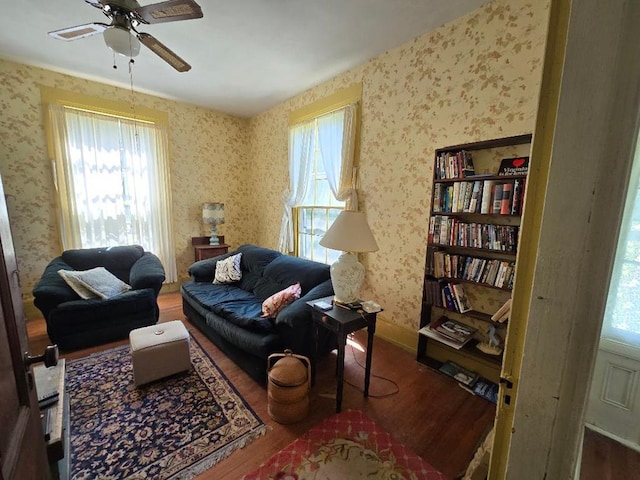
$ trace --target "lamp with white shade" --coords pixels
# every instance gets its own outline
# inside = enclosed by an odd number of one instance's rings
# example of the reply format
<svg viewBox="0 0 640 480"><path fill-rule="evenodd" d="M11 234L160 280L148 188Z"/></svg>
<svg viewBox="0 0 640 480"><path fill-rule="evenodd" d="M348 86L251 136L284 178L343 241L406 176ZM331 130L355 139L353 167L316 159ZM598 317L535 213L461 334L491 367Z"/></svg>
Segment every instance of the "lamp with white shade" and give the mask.
<svg viewBox="0 0 640 480"><path fill-rule="evenodd" d="M377 251L379 248L369 226L364 212L350 211L342 211L338 216L319 243L321 245L327 248L344 252L331 267L330 272L335 295L334 301L345 304L357 302L359 292L363 282L365 270L363 265L358 261L356 253Z"/></svg>
<svg viewBox="0 0 640 480"><path fill-rule="evenodd" d="M202 218L204 222L210 224L212 231L210 239L210 245L220 245L217 230L217 225L225 223L224 214L224 203L210 202L208 203L204 203L202 209Z"/></svg>

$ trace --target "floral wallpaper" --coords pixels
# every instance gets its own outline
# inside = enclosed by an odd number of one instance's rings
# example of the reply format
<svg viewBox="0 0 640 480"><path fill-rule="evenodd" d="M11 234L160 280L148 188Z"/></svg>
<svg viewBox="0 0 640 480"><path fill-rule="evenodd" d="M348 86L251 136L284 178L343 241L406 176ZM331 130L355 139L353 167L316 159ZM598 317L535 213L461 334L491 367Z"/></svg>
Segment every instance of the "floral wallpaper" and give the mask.
<svg viewBox="0 0 640 480"><path fill-rule="evenodd" d="M287 117L290 112L360 81L363 85L360 164L359 173L361 209L365 211L379 246L380 251L360 256L366 268L366 279L361 297L375 300L385 308L381 317L395 325L415 331L419 323L434 156L435 148L532 132L538 100L547 23L548 4L523 0L496 0L459 19L387 52L308 91L252 119L250 156L254 165L256 200L253 205L258 223L257 239L263 245L276 248L282 212L281 199L287 184ZM498 293L482 306L489 311L500 306L505 299ZM266 176L274 180L266 184L259 181Z"/></svg>
<svg viewBox="0 0 640 480"><path fill-rule="evenodd" d="M51 165L48 157L39 87L43 85L103 98L131 102L131 91L0 59L0 171L7 200L13 236L20 272L23 297L27 303L31 298L31 292L48 262L62 251L56 217L54 188ZM228 243L234 246L254 237L248 209L248 184L241 180L248 168L248 121L194 106L137 93L134 98L137 105L167 112L169 117L169 140L174 223L173 227L178 273L183 281L187 278L187 268L195 260L190 237L210 234L210 229L201 222L201 204L210 201L225 202L226 223L218 229Z"/></svg>
<svg viewBox="0 0 640 480"><path fill-rule="evenodd" d="M381 318L394 325L415 332L419 319L435 148L531 132L534 127L547 26L548 3L525 0L495 0L465 16L380 55L249 120L148 95L135 94L136 103L169 113L170 148L175 241L179 274L185 279L187 266L193 261L190 237L209 234L200 219L200 205L207 201L224 201L226 222L219 230L233 247L248 242L276 249L282 215L282 197L288 181L288 113L360 81L363 85L359 176L361 209L365 211L381 250L360 257L367 270L362 298L374 299L385 308ZM101 97L130 102L131 91L0 59L0 167L9 209L25 301L48 261L60 253L54 206L55 196L42 119L39 84ZM504 299L499 295L483 299L488 310L497 309Z"/></svg>

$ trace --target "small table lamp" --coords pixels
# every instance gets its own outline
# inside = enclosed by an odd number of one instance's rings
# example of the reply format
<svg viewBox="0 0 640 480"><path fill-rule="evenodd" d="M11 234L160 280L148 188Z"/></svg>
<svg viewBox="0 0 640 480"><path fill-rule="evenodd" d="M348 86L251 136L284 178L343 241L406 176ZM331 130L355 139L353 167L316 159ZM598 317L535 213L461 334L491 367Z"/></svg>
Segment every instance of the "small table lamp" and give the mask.
<svg viewBox="0 0 640 480"><path fill-rule="evenodd" d="M217 230L217 225L225 223L224 216L224 203L219 203L211 202L209 203L204 203L202 209L202 218L205 223L211 224L212 233L210 239L210 245L219 245L219 240Z"/></svg>
<svg viewBox="0 0 640 480"><path fill-rule="evenodd" d="M327 248L344 252L330 268L331 278L335 295L334 300L339 303L352 303L358 301L358 294L364 279L364 267L358 260L354 253L361 252L373 252L379 249L363 212L351 211L342 211L320 241L319 244Z"/></svg>

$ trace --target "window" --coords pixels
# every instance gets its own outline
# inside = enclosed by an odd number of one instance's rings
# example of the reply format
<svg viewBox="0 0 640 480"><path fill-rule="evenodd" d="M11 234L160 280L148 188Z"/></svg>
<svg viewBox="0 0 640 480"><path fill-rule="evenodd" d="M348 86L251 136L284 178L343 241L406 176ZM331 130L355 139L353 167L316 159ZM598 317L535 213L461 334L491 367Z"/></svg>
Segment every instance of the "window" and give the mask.
<svg viewBox="0 0 640 480"><path fill-rule="evenodd" d="M640 309L640 178L639 153L637 153L629 187L629 191L620 233L608 299L606 307L602 331L602 338L606 341L611 341L634 347L637 356L640 348L640 317L638 313Z"/></svg>
<svg viewBox="0 0 640 480"><path fill-rule="evenodd" d="M285 201L279 246L280 251L319 262L332 263L340 256L341 252L330 250L318 244L342 209L357 210L356 174L355 164L358 100L361 96L361 83L316 104L305 108L290 117L289 146L290 188L284 195Z"/></svg>
<svg viewBox="0 0 640 480"><path fill-rule="evenodd" d="M58 193L62 244L64 249L138 244L157 255L163 263L168 283L177 280L171 225L172 221L165 125L153 122L68 105L52 103L49 107L50 140L53 145L55 181Z"/></svg>
<svg viewBox="0 0 640 480"><path fill-rule="evenodd" d="M317 121L314 121L313 150L310 173L306 188L306 194L299 205L294 209L295 240L294 247L294 253L299 257L324 263L330 264L336 261L342 252L328 249L320 245L319 242L338 215L344 209L345 201L337 201L331 190L318 146L318 132Z"/></svg>

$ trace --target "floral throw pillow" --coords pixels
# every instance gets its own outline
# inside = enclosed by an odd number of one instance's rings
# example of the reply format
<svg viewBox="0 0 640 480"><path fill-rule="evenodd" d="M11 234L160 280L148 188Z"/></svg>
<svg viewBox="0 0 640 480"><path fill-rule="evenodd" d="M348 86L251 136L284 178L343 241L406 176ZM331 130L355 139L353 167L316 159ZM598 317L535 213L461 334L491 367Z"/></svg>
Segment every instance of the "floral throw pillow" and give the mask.
<svg viewBox="0 0 640 480"><path fill-rule="evenodd" d="M58 273L77 294L83 299L96 298L107 299L132 289L130 286L116 277L103 267L97 267L92 269L83 271L59 270Z"/></svg>
<svg viewBox="0 0 640 480"><path fill-rule="evenodd" d="M301 297L301 288L300 283L296 283L274 294L265 300L262 305L262 318L269 317L275 318L280 311L289 304Z"/></svg>
<svg viewBox="0 0 640 480"><path fill-rule="evenodd" d="M240 281L242 277L242 273L240 268L240 264L242 253L237 254L226 258L217 262L213 284L221 284L234 283Z"/></svg>

